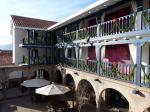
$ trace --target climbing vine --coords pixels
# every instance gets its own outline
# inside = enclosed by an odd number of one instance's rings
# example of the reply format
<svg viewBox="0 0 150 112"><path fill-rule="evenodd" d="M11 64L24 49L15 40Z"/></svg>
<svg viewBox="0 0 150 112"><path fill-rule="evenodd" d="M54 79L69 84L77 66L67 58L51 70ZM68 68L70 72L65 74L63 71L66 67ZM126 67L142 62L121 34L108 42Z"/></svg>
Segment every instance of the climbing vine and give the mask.
<svg viewBox="0 0 150 112"><path fill-rule="evenodd" d="M144 10L142 10L142 16L145 22L147 22L150 26L150 20L145 14Z"/></svg>

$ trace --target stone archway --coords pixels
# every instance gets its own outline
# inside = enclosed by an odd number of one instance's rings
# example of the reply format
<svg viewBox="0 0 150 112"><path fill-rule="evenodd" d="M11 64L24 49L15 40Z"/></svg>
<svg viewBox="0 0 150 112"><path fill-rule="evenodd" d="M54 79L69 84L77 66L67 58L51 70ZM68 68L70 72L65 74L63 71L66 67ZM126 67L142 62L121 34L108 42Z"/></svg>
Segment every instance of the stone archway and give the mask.
<svg viewBox="0 0 150 112"><path fill-rule="evenodd" d="M100 96L99 103L99 112L121 112L119 111L124 112L129 112L129 103L125 97L118 91L114 89L108 88L104 90L103 90Z"/></svg>
<svg viewBox="0 0 150 112"><path fill-rule="evenodd" d="M79 83L77 89L76 95L77 99L78 107L79 112L87 112L87 108L89 108L91 109L88 109L88 112L96 112L97 109L95 108L97 107L96 104L96 97L94 89L89 81L88 81L84 79L82 79Z"/></svg>
<svg viewBox="0 0 150 112"><path fill-rule="evenodd" d="M38 69L34 71L33 76L30 77L33 78L37 78L35 77L41 78L45 78L43 79L49 80L50 78L49 79L49 74L47 70L43 69Z"/></svg>
<svg viewBox="0 0 150 112"><path fill-rule="evenodd" d="M146 109L142 112L150 112L150 107Z"/></svg>
<svg viewBox="0 0 150 112"><path fill-rule="evenodd" d="M69 87L71 90L75 90L75 82L73 78L70 74L66 74L64 81L65 85Z"/></svg>
<svg viewBox="0 0 150 112"><path fill-rule="evenodd" d="M62 84L63 82L63 78L61 73L58 69L56 72L56 83Z"/></svg>
<svg viewBox="0 0 150 112"><path fill-rule="evenodd" d="M76 104L76 97L75 86L75 82L73 77L71 76L73 75L67 74L66 74L64 78L64 84L67 86L72 90L66 94L66 96L71 102L72 100L72 107L74 108Z"/></svg>

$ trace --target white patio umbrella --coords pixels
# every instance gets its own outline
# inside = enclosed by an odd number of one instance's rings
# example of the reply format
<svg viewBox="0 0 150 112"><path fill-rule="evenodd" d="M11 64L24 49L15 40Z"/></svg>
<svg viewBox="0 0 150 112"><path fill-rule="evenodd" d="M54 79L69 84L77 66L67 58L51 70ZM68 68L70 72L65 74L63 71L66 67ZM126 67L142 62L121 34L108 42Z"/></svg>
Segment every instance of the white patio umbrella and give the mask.
<svg viewBox="0 0 150 112"><path fill-rule="evenodd" d="M54 95L59 95L64 94L69 91L71 90L67 87L62 85L52 83L52 84L46 86L36 89L36 93L38 94L47 95L45 96Z"/></svg>
<svg viewBox="0 0 150 112"><path fill-rule="evenodd" d="M41 87L49 84L51 83L47 80L39 78L37 78L35 79L27 80L20 84L23 86L28 87Z"/></svg>

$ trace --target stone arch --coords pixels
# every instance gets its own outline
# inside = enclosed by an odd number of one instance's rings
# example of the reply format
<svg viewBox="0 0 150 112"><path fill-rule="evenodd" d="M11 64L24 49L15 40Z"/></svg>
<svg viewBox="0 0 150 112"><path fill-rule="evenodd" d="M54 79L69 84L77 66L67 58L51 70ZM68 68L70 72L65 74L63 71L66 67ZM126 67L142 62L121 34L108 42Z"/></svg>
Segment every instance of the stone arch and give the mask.
<svg viewBox="0 0 150 112"><path fill-rule="evenodd" d="M43 78L47 80L51 79L49 77L49 72L45 69L41 68L37 68L39 69L35 69L33 72L33 76L32 74L31 78L39 77L37 78Z"/></svg>
<svg viewBox="0 0 150 112"><path fill-rule="evenodd" d="M147 103L143 102L139 107L141 107L138 109L142 111L140 112L150 112L150 101L146 102ZM149 100L149 97L148 98Z"/></svg>
<svg viewBox="0 0 150 112"><path fill-rule="evenodd" d="M63 82L63 78L62 74L60 70L57 70L56 73L56 83L62 84Z"/></svg>
<svg viewBox="0 0 150 112"><path fill-rule="evenodd" d="M96 96L94 88L91 83L87 80L86 79L82 79L82 81L81 79L77 87L76 98L77 96L77 105L80 112L86 112L86 109L89 107L93 107L91 108L92 110L90 111L93 112L97 112L95 111L97 107L96 102ZM92 109L94 106L95 109L94 110Z"/></svg>
<svg viewBox="0 0 150 112"><path fill-rule="evenodd" d="M150 107L146 109L142 112L150 112Z"/></svg>
<svg viewBox="0 0 150 112"><path fill-rule="evenodd" d="M99 100L99 104L98 109L99 111L97 112L105 112L103 111L109 112L113 112L120 111L120 109L122 109L121 112L128 112L130 107L129 106L129 102L125 96L119 91L113 88L106 88L104 89L103 89L100 95Z"/></svg>
<svg viewBox="0 0 150 112"><path fill-rule="evenodd" d="M64 84L73 90L75 90L75 83L74 79L71 74L66 74L64 78Z"/></svg>

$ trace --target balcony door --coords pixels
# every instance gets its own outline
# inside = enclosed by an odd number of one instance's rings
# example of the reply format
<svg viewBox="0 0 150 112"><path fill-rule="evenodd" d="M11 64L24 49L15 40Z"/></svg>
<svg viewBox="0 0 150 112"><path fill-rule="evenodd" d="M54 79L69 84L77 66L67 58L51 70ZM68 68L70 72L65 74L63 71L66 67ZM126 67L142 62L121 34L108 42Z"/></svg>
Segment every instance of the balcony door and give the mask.
<svg viewBox="0 0 150 112"><path fill-rule="evenodd" d="M94 19L90 19L88 22L88 27L96 25L96 18L92 18Z"/></svg>
<svg viewBox="0 0 150 112"><path fill-rule="evenodd" d="M128 15L131 13L131 7L129 6L121 9L108 14L106 14L104 21L109 21L123 16Z"/></svg>
<svg viewBox="0 0 150 112"><path fill-rule="evenodd" d="M88 56L89 60L96 60L96 57L95 48L96 47L92 46L88 48Z"/></svg>
<svg viewBox="0 0 150 112"><path fill-rule="evenodd" d="M103 60L107 62L118 62L125 63L129 63L130 59L130 55L129 48L128 44L120 44L116 45L110 45L106 46L105 54L105 58Z"/></svg>
<svg viewBox="0 0 150 112"><path fill-rule="evenodd" d="M32 52L31 56L32 54L32 57L38 57L38 50L37 49L33 49Z"/></svg>

